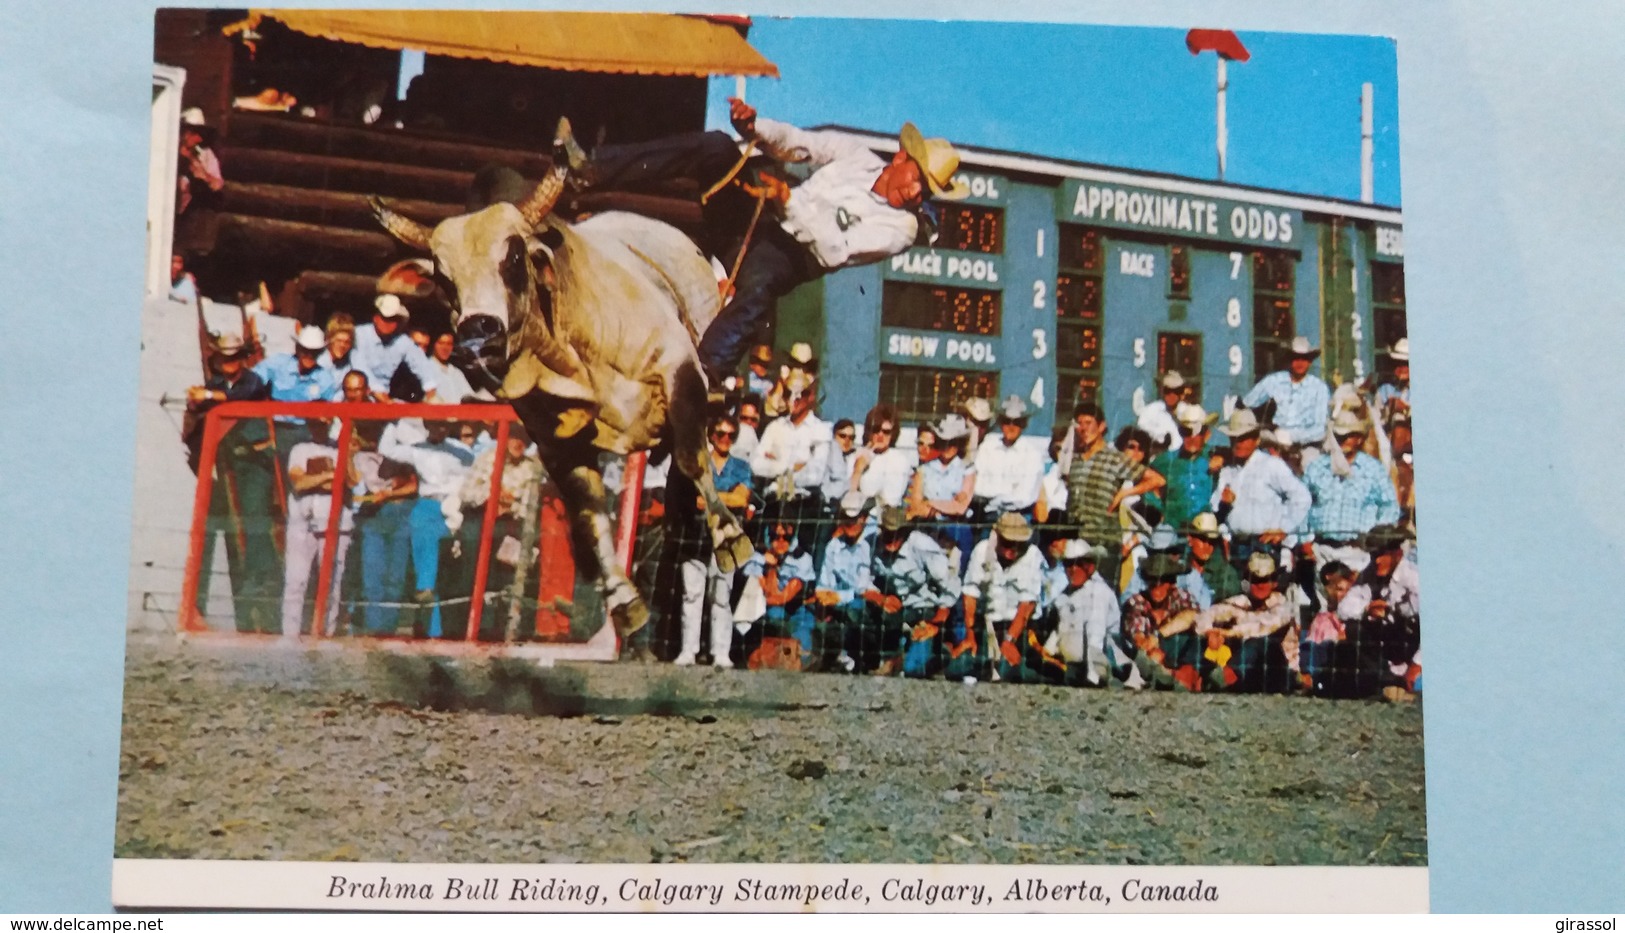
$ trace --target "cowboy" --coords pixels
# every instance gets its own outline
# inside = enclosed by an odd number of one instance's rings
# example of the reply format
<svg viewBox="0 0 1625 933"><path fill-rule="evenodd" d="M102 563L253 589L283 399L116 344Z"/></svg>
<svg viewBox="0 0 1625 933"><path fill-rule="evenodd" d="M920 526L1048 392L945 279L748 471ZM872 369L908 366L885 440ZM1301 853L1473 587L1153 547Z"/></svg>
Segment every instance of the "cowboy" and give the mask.
<svg viewBox="0 0 1625 933"><path fill-rule="evenodd" d="M931 536L908 528L903 507L883 507L880 513L871 566L871 588L860 594L865 602L865 626L847 642L847 651L855 661L857 671L891 676L902 668L904 647L911 641L933 642L950 620L951 611L960 594L960 580L952 570L946 554Z"/></svg>
<svg viewBox="0 0 1625 933"><path fill-rule="evenodd" d="M781 368L779 378L772 382L764 399L764 407L769 418L775 418L784 414L788 407L788 394L786 383L792 374L799 373L816 385L819 363L812 350L811 345L805 342L797 342L792 345L787 355L787 363Z"/></svg>
<svg viewBox="0 0 1625 933"><path fill-rule="evenodd" d="M1269 374L1259 381L1242 399L1242 404L1251 409L1259 409L1267 402L1274 402L1273 424L1277 439L1299 457L1293 459L1305 464L1318 456L1318 446L1325 437L1330 401L1330 392L1325 382L1309 372L1311 364L1321 353L1319 348L1312 347L1306 337L1298 336L1292 342L1287 370Z"/></svg>
<svg viewBox="0 0 1625 933"><path fill-rule="evenodd" d="M759 196L776 222L740 225L735 219L713 233L726 242L713 249L730 269L738 265L733 294L699 343L699 356L713 387L736 368L752 333L771 317L778 298L800 284L839 268L875 262L906 251L916 243L921 226L915 213L927 199L960 200L969 194L968 183L954 177L960 161L957 151L943 138L924 138L912 123L903 124L897 153L889 162L874 154L865 143L838 133L812 132L763 118L741 99L730 99L730 120L738 134L782 161L810 163L816 171L795 189L768 175L746 192ZM601 148L590 158L576 145L568 120L561 119L555 141L556 157L567 161L580 187L631 188L673 178L692 178L705 187L729 175L741 156L734 140L722 132L688 134L637 144ZM743 234L754 226L748 243Z"/></svg>
<svg viewBox="0 0 1625 933"><path fill-rule="evenodd" d="M1294 608L1276 584L1280 566L1269 554L1253 553L1247 563L1247 590L1200 613L1193 622L1193 631L1203 639L1202 662L1203 680L1210 688L1237 692L1282 691L1289 686L1298 667L1298 637Z"/></svg>
<svg viewBox="0 0 1625 933"><path fill-rule="evenodd" d="M1067 521L1078 525L1080 535L1109 548L1102 566L1103 574L1108 580L1117 578L1120 560L1116 545L1121 540L1122 526L1118 511L1125 499L1161 489L1165 483L1163 477L1153 469L1134 463L1120 451L1106 443L1107 422L1101 409L1093 403L1080 402L1074 410L1074 452L1067 470L1068 484Z"/></svg>
<svg viewBox="0 0 1625 933"><path fill-rule="evenodd" d="M1231 558L1239 568L1245 566L1253 551L1261 550L1276 555L1289 536L1295 534L1306 519L1311 503L1310 493L1272 446L1263 445L1262 429L1252 411L1239 407L1221 432L1231 438L1233 464L1221 471L1211 504L1216 515L1232 532Z"/></svg>
<svg viewBox="0 0 1625 933"><path fill-rule="evenodd" d="M1367 557L1360 547L1360 540L1377 525L1393 524L1400 519L1400 510L1389 472L1374 458L1361 449L1369 430L1368 423L1352 412L1341 411L1332 422L1331 430L1337 444L1337 452L1315 460L1304 469L1302 480L1311 493L1312 503L1308 515L1308 527L1314 538L1316 556L1321 564L1336 559L1357 571L1364 569Z"/></svg>
<svg viewBox="0 0 1625 933"><path fill-rule="evenodd" d="M215 206L225 183L218 157L213 149L216 134L214 128L208 125L201 107L191 107L184 110L181 115L176 211L177 215L183 214L193 205L211 208Z"/></svg>
<svg viewBox="0 0 1625 933"><path fill-rule="evenodd" d="M1208 509L1213 490L1215 476L1221 463L1209 446L1210 428L1218 419L1217 413L1207 414L1199 404L1181 403L1175 407L1173 418L1177 422L1179 441L1176 447L1157 456L1150 466L1167 481L1162 491L1164 520L1176 527L1185 527L1198 514Z"/></svg>
<svg viewBox="0 0 1625 933"><path fill-rule="evenodd" d="M1030 417L1027 406L1019 396L1011 395L1005 399L999 410L997 436L987 436L976 451L974 462L976 482L973 492L977 515L991 517L1007 512L1018 513L1030 519L1039 494L1045 470L1042 453L1022 439Z"/></svg>
<svg viewBox="0 0 1625 933"><path fill-rule="evenodd" d="M993 420L993 409L988 399L977 396L966 399L961 406L961 411L968 421L971 429L965 449L967 457L973 459L979 451L983 439L987 437Z"/></svg>
<svg viewBox="0 0 1625 933"><path fill-rule="evenodd" d="M747 394L755 395L764 399L768 398L776 383L772 373L773 353L772 348L766 344L759 343L752 346L744 379L744 389Z"/></svg>
<svg viewBox="0 0 1625 933"><path fill-rule="evenodd" d="M339 393L339 381L334 370L319 365L320 357L326 349L326 337L321 328L307 325L298 329L294 352L269 356L254 367L254 372L268 383L272 400L287 402L329 401ZM293 447L312 438L303 418L279 415L275 417L276 446L284 463Z"/></svg>
<svg viewBox="0 0 1625 933"><path fill-rule="evenodd" d="M1075 686L1103 686L1115 664L1117 654L1121 651L1121 611L1116 594L1095 570L1106 552L1104 548L1079 539L1063 541L1059 562L1065 576L1065 588L1055 597L1056 628L1051 640L1052 650L1067 666L1066 683Z"/></svg>
<svg viewBox="0 0 1625 933"><path fill-rule="evenodd" d="M1244 589L1241 579L1235 568L1218 553L1223 540L1218 520L1213 513L1204 511L1193 518L1186 530L1190 569L1176 580L1178 585L1192 595L1199 607L1203 609L1242 593Z"/></svg>
<svg viewBox="0 0 1625 933"><path fill-rule="evenodd" d="M1159 401L1145 405L1138 413L1137 426L1148 434L1161 451L1175 446L1179 442L1181 435L1176 415L1184 397L1186 382L1178 371L1169 371L1160 380L1161 396Z"/></svg>
<svg viewBox="0 0 1625 933"><path fill-rule="evenodd" d="M1378 646L1378 651L1389 666L1389 686L1398 688L1398 695L1385 687L1384 692L1390 699L1399 699L1414 687L1421 673L1420 655L1419 580L1417 564L1406 555L1407 533L1394 525L1383 525L1372 529L1363 541L1370 560L1338 607L1339 618L1364 622L1363 639Z"/></svg>
<svg viewBox="0 0 1625 933"><path fill-rule="evenodd" d="M277 596L282 580L273 528L275 456L263 418L237 419L219 441L205 546L199 574L197 611L202 614L206 608L214 535L221 532L225 536L236 629L240 632L277 633L280 629ZM270 385L246 365L247 344L236 334L221 334L213 340L212 366L216 372L202 385L188 388L187 401L196 421L186 437L193 469L197 468L207 410L224 402L267 400L270 396Z"/></svg>
<svg viewBox="0 0 1625 933"><path fill-rule="evenodd" d="M975 652L985 663L992 660L998 679L1016 682L1059 681L1064 673L1064 665L1044 651L1033 630L1047 567L1039 548L1032 544L1032 527L1019 513L1005 512L995 522L992 536L977 544L972 551L962 590L966 638L957 647ZM990 656L982 653L985 645L997 646ZM982 624L978 624L977 608L983 608Z"/></svg>
<svg viewBox="0 0 1625 933"><path fill-rule="evenodd" d="M1384 424L1390 426L1399 422L1409 422L1411 410L1409 384L1408 339L1403 337L1395 341L1387 355L1392 364L1393 383L1383 383L1376 392L1377 409Z"/></svg>
<svg viewBox="0 0 1625 933"><path fill-rule="evenodd" d="M1174 554L1159 552L1149 556L1141 570L1147 584L1145 591L1128 596L1123 603L1121 622L1124 650L1132 652L1134 665L1143 681L1164 689L1180 686L1193 691L1200 689L1196 664L1198 653L1196 639L1189 631L1200 610L1191 595L1175 582L1183 570L1183 562Z"/></svg>
<svg viewBox="0 0 1625 933"><path fill-rule="evenodd" d="M854 657L844 648L860 637L865 613L863 594L872 589L872 552L870 540L863 535L868 504L866 498L856 491L848 491L840 498L836 512L834 531L824 550L814 594L815 612L828 633L824 643L844 646L835 662L841 670L851 672L855 666Z"/></svg>
<svg viewBox="0 0 1625 933"><path fill-rule="evenodd" d="M380 401L389 401L405 378L397 381L397 373L404 369L417 380L425 401L435 401L438 375L423 351L401 331L411 314L397 295L385 294L375 298L375 309L371 323L357 328L351 366L367 374L372 393Z"/></svg>
<svg viewBox="0 0 1625 933"><path fill-rule="evenodd" d="M790 509L795 522L819 516L823 485L830 465L829 449L833 439L830 426L813 414L815 394L811 380L803 374L795 374L786 382L789 395L787 416L773 421L766 426L751 457L751 468L755 477L767 483L766 495L768 499Z"/></svg>

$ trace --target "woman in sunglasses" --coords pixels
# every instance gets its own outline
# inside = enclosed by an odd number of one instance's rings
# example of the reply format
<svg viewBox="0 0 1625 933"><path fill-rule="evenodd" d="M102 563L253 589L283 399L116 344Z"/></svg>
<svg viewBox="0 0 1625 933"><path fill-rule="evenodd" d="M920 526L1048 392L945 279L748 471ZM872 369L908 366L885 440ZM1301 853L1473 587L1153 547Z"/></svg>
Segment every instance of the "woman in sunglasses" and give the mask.
<svg viewBox="0 0 1625 933"><path fill-rule="evenodd" d="M881 404L871 409L865 420L865 446L855 457L851 484L851 488L886 507L903 506L914 467L906 453L895 446L897 437L899 421L891 405Z"/></svg>

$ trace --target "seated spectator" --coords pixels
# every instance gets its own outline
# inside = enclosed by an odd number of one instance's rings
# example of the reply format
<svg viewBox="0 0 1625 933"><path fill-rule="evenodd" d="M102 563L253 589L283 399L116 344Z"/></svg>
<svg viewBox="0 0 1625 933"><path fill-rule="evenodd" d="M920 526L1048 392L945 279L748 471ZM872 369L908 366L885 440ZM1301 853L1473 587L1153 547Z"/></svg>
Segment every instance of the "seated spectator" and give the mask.
<svg viewBox="0 0 1625 933"><path fill-rule="evenodd" d="M1389 668L1390 680L1383 692L1388 699L1404 699L1421 676L1418 566L1405 552L1408 535L1396 526L1384 525L1373 529L1366 537L1366 548L1371 557L1370 563L1358 575L1348 594L1337 608L1341 619L1362 621L1362 641L1374 644Z"/></svg>
<svg viewBox="0 0 1625 933"><path fill-rule="evenodd" d="M777 380L773 368L773 349L765 344L756 344L752 349L748 358L743 387L745 394L754 396L761 400L767 400L772 393ZM772 413L773 417L781 416L787 409L787 407Z"/></svg>
<svg viewBox="0 0 1625 933"><path fill-rule="evenodd" d="M982 441L974 459L976 482L974 491L975 515L984 522L1005 512L1016 512L1031 520L1045 470L1042 453L1023 441L1022 435L1029 421L1026 403L1018 396L1010 395L999 410L998 434Z"/></svg>
<svg viewBox="0 0 1625 933"><path fill-rule="evenodd" d="M894 409L890 405L880 404L871 409L865 418L864 437L866 444L854 458L851 487L882 508L903 507L913 468L906 453L895 446L899 431L899 423Z"/></svg>
<svg viewBox="0 0 1625 933"><path fill-rule="evenodd" d="M354 456L357 483L352 501L361 544L361 631L370 636L392 636L398 633L400 612L397 604L406 596L407 573L411 552L410 519L417 499L418 477L408 462L388 459L378 450L385 426L381 421L366 420L356 422L355 435L358 451ZM358 378L365 392L365 376L352 372L346 379L347 388L352 385L351 377Z"/></svg>
<svg viewBox="0 0 1625 933"><path fill-rule="evenodd" d="M970 432L966 440L965 453L966 459L974 459L980 448L982 441L988 436L993 420L993 409L989 400L981 397L972 397L965 400L960 408L970 427Z"/></svg>
<svg viewBox="0 0 1625 933"><path fill-rule="evenodd" d="M833 533L825 548L814 593L814 612L826 634L824 641L826 656L832 649L839 650L829 667L847 672L855 670L856 662L846 646L861 643L866 611L863 595L873 589L871 542L863 535L868 501L857 491L848 491L839 500Z"/></svg>
<svg viewBox="0 0 1625 933"><path fill-rule="evenodd" d="M341 379L338 400L343 402L354 403L364 403L372 401L365 375L355 371L346 371Z"/></svg>
<svg viewBox="0 0 1625 933"><path fill-rule="evenodd" d="M1283 692L1295 685L1299 651L1295 609L1276 585L1279 571L1276 561L1266 553L1253 553L1247 564L1247 591L1203 611L1194 621L1192 629L1204 642L1201 665L1204 683L1211 689L1235 692Z"/></svg>
<svg viewBox="0 0 1625 933"><path fill-rule="evenodd" d="M1130 596L1124 601L1121 622L1125 650L1132 651L1133 661L1143 681L1161 689L1176 688L1199 692L1201 685L1197 661L1199 650L1197 640L1190 630L1200 611L1190 594L1177 586L1176 580L1184 569L1179 559L1167 553L1156 553L1148 558L1142 572L1148 584L1144 591Z"/></svg>
<svg viewBox="0 0 1625 933"><path fill-rule="evenodd" d="M285 537L285 571L281 615L281 633L284 639L293 639L312 630L305 622L305 598L314 565L319 564L328 535L331 512L333 483L338 472L338 450L329 439L331 421L311 419L308 425L310 438L292 446L287 467L288 489ZM354 518L348 509L342 509L338 529L339 539L334 550L334 566L327 601L324 634L330 636L335 633L341 600L342 584ZM350 474L344 484L353 484L360 477Z"/></svg>
<svg viewBox="0 0 1625 933"><path fill-rule="evenodd" d="M733 455L749 463L753 457L762 432L762 402L760 397L755 395L747 395L740 399L736 407L735 414L740 433L734 447Z"/></svg>
<svg viewBox="0 0 1625 933"><path fill-rule="evenodd" d="M1356 573L1341 562L1331 561L1321 568L1319 578L1327 599L1327 607L1316 614L1304 637L1300 658L1303 677L1313 695L1328 698L1354 698L1371 696L1391 679L1378 644L1363 637L1360 622L1353 619L1354 631L1350 633L1350 624L1341 617L1339 610L1355 581Z"/></svg>
<svg viewBox="0 0 1625 933"><path fill-rule="evenodd" d="M196 280L186 268L185 260L182 254L176 252L172 255L171 272L171 280L168 292L168 299L195 305L200 296Z"/></svg>
<svg viewBox="0 0 1625 933"><path fill-rule="evenodd" d="M1062 681L1065 664L1044 650L1033 629L1047 566L1038 547L1032 543L1032 527L1019 513L1007 512L995 522L992 535L973 548L962 588L962 601L968 636L958 647L976 654L984 664L991 662L996 679L1017 683ZM982 645L992 646L996 654L979 651Z"/></svg>
<svg viewBox="0 0 1625 933"><path fill-rule="evenodd" d="M951 611L960 594L960 584L939 544L928 535L908 529L902 507L879 508L878 533L873 548L870 589L862 594L866 604L865 621L856 638L848 641L847 652L854 660L857 672L886 676L896 674L902 667L905 647L910 640L930 641L949 623Z"/></svg>
<svg viewBox="0 0 1625 933"><path fill-rule="evenodd" d="M1227 600L1244 592L1242 581L1235 569L1219 552L1222 542L1222 535L1216 517L1210 512L1202 512L1194 517L1186 531L1190 568L1177 582L1180 588L1192 595L1200 609L1207 609L1216 603Z"/></svg>
<svg viewBox="0 0 1625 933"><path fill-rule="evenodd" d="M1059 563L1065 577L1065 588L1055 596L1056 627L1050 643L1052 652L1066 665L1065 682L1073 686L1104 686L1128 653L1122 647L1121 612L1117 595L1095 570L1106 550L1078 539L1062 541ZM1141 682L1130 666L1125 673L1137 688Z"/></svg>
<svg viewBox="0 0 1625 933"><path fill-rule="evenodd" d="M800 643L803 669L813 666L826 650L816 619L807 603L816 580L812 554L798 541L793 520L780 512L767 519L768 540L741 569L744 575L758 578L767 609L757 628L747 636L746 657L753 650L752 646L767 637L794 638Z"/></svg>
<svg viewBox="0 0 1625 933"><path fill-rule="evenodd" d="M332 371L337 378L342 378L353 370L353 358L352 351L355 345L356 329L352 318L344 312L336 312L329 317L325 327L327 348L319 360L320 365L324 368Z"/></svg>
<svg viewBox="0 0 1625 933"><path fill-rule="evenodd" d="M1067 478L1060 462L1061 453L1069 432L1065 428L1054 433L1048 451L1048 463L1041 481L1039 497L1035 505L1035 520L1041 524L1064 524L1067 502Z"/></svg>
<svg viewBox="0 0 1625 933"><path fill-rule="evenodd" d="M963 458L963 446L970 428L962 416L950 413L933 429L921 429L921 435L932 439L931 458L923 459L912 480L908 500L907 513L911 519L935 525L938 537L948 539L958 552L954 563L963 574L975 538L974 531L968 520L976 479L974 467ZM921 457L925 458L927 448L921 446Z"/></svg>

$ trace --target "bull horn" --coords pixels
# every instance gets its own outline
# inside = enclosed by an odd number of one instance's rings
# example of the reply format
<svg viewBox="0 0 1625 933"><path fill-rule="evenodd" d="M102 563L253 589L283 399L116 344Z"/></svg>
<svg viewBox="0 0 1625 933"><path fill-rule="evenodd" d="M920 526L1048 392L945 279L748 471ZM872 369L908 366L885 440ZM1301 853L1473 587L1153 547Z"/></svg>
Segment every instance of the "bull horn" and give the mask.
<svg viewBox="0 0 1625 933"><path fill-rule="evenodd" d="M368 202L375 217L383 228L398 240L405 244L423 252L430 252L430 238L433 231L427 226L395 212L385 206L381 200L376 197L369 197Z"/></svg>
<svg viewBox="0 0 1625 933"><path fill-rule="evenodd" d="M556 204L564 188L568 168L563 165L556 165L543 179L536 188L524 201L517 205L526 223L533 229L539 226Z"/></svg>

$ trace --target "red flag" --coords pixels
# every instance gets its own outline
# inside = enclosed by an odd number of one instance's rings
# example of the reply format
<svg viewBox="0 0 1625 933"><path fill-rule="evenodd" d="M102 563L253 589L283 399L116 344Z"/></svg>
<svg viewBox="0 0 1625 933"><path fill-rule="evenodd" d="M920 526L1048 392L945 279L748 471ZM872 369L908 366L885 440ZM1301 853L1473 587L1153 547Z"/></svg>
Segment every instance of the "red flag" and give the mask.
<svg viewBox="0 0 1625 933"><path fill-rule="evenodd" d="M1213 51L1226 60L1240 61L1244 62L1249 60L1250 54L1233 31L1225 30L1202 29L1192 29L1187 33L1186 44L1191 54L1196 55L1206 51Z"/></svg>

